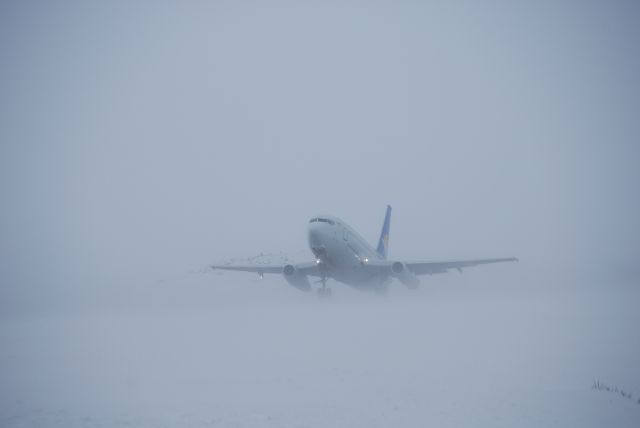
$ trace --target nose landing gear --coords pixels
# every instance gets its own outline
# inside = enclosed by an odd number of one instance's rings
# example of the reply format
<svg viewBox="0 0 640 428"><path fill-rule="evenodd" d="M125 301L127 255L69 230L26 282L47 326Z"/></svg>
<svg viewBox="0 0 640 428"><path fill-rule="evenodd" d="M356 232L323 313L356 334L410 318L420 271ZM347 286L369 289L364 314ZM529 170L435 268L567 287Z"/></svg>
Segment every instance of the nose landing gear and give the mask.
<svg viewBox="0 0 640 428"><path fill-rule="evenodd" d="M331 288L323 287L317 289L317 294L318 298L327 298L331 296Z"/></svg>
<svg viewBox="0 0 640 428"><path fill-rule="evenodd" d="M321 287L317 289L317 294L318 298L327 298L331 296L331 289L326 286L327 278L326 276L322 276L319 282L323 284L322 285Z"/></svg>

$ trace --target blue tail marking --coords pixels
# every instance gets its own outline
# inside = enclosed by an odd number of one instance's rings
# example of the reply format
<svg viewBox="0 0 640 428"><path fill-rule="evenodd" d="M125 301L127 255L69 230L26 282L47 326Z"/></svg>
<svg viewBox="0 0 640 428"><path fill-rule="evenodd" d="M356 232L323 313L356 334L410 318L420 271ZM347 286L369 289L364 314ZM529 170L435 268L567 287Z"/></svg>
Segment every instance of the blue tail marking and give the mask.
<svg viewBox="0 0 640 428"><path fill-rule="evenodd" d="M387 258L389 242L390 223L391 211L392 209L390 205L387 205L386 215L385 216L383 225L378 244L376 251L380 256L381 258L385 259Z"/></svg>

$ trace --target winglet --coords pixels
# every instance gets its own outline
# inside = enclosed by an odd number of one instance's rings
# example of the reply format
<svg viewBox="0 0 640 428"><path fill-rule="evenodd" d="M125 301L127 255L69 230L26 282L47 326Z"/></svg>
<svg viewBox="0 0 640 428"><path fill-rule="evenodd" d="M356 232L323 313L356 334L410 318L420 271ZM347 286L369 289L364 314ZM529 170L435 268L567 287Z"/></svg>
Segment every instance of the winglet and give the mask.
<svg viewBox="0 0 640 428"><path fill-rule="evenodd" d="M387 207L383 225L378 243L377 249L376 250L380 257L384 259L387 258L389 242L390 223L391 211L392 209L390 205L387 205Z"/></svg>

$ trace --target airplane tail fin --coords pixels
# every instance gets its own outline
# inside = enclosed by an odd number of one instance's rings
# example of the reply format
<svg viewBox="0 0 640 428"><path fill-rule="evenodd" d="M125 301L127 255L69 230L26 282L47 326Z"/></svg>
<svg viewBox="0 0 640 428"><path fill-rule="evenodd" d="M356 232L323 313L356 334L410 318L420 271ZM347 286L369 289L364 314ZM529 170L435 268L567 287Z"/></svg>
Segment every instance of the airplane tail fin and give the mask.
<svg viewBox="0 0 640 428"><path fill-rule="evenodd" d="M390 220L392 207L388 204L387 207L383 225L377 247L376 252L384 259L388 258L387 257L389 242Z"/></svg>

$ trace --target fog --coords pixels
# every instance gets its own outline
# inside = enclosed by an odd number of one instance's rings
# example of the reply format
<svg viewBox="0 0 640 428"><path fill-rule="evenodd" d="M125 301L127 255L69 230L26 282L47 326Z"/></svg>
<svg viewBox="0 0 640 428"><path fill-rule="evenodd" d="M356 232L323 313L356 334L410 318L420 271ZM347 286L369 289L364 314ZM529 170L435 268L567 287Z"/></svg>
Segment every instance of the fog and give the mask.
<svg viewBox="0 0 640 428"><path fill-rule="evenodd" d="M308 426L637 426L640 421L640 266L640 168L640 55L640 8L633 2L267 2L30 2L0 4L0 426ZM442 260L517 256L521 262L475 267L459 272L423 277L419 291L395 283L384 298L330 282L334 297L323 302L290 286L279 276L211 272L208 264L268 254L310 261L306 232L308 219L323 213L339 216L375 244L387 204L393 205L389 257L395 260Z"/></svg>

